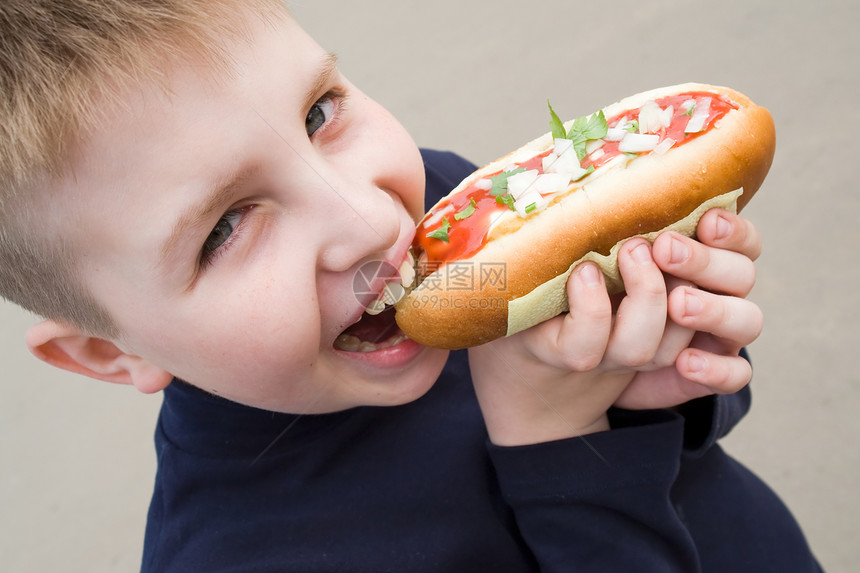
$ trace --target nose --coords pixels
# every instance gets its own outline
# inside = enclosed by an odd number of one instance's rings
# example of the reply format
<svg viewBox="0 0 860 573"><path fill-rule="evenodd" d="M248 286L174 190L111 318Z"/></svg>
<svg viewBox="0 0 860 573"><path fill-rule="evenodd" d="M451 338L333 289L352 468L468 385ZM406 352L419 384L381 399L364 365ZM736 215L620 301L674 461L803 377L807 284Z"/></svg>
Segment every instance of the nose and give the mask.
<svg viewBox="0 0 860 573"><path fill-rule="evenodd" d="M400 212L403 208L391 193L372 184L353 182L340 184L332 183L330 191L335 195L326 203L331 206L324 224L326 228L322 230L325 240L320 253L320 267L333 272L346 271L359 262L375 254L380 255L396 243L401 233L402 217Z"/></svg>

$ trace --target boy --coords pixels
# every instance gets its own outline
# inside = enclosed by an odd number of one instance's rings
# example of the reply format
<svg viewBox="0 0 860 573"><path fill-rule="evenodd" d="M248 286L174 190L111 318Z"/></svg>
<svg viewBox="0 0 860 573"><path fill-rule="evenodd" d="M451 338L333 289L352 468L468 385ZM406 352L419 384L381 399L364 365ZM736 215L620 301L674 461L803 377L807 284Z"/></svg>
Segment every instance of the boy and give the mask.
<svg viewBox="0 0 860 573"><path fill-rule="evenodd" d="M796 525L774 494L714 444L745 412L749 366L737 351L756 338L762 323L758 308L743 299L752 287L759 237L749 223L726 212L709 212L699 227L700 244L666 233L652 247L630 240L619 261L628 291L615 310L593 265L579 267L570 280L571 313L507 339L462 354L424 348L366 320L351 287L360 265L381 259L399 268L427 199L431 202L474 167L450 154L419 152L398 123L339 74L334 57L316 45L275 1L92 1L7 2L1 10L4 82L2 232L2 295L47 317L27 333L28 346L40 359L75 372L165 395L157 438L159 470L148 522L143 569L149 571L567 571L813 571L817 568ZM347 330L374 345L362 352L344 348L341 335Z"/></svg>

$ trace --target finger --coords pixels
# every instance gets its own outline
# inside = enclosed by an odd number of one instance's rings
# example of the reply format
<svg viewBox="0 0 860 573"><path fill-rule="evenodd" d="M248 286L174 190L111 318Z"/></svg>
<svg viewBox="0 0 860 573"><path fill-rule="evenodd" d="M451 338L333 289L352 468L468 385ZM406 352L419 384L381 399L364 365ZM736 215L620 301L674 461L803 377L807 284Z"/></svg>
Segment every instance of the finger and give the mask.
<svg viewBox="0 0 860 573"><path fill-rule="evenodd" d="M675 289L670 293L668 303L668 314L672 320L680 325L697 331L706 332L730 342L738 348L752 343L761 333L763 326L763 315L761 309L754 303L745 299L715 294L686 286Z"/></svg>
<svg viewBox="0 0 860 573"><path fill-rule="evenodd" d="M753 224L745 218L723 209L710 209L702 218L697 227L697 238L703 243L711 246L736 252L744 255L755 261L760 255L762 250L762 238Z"/></svg>
<svg viewBox="0 0 860 573"><path fill-rule="evenodd" d="M652 361L659 347L666 324L667 308L667 298L665 281L662 273L651 257L651 249L647 241L636 239L627 242L619 253L618 262L620 271L625 283L626 295L620 303L607 349L607 359L616 364L629 367L642 366Z"/></svg>
<svg viewBox="0 0 860 573"><path fill-rule="evenodd" d="M650 362L644 367L639 368L640 371L650 371L666 367L674 364L681 352L688 347L696 334L694 330L677 324L673 321L667 321L662 338L656 351Z"/></svg>
<svg viewBox="0 0 860 573"><path fill-rule="evenodd" d="M756 270L753 261L745 255L729 250L711 247L674 232L665 232L656 239L652 250L655 262L666 273L689 281L706 289L742 297L746 296L755 284Z"/></svg>
<svg viewBox="0 0 860 573"><path fill-rule="evenodd" d="M669 317L667 320L662 340L652 362L650 370L655 370L664 367L673 366L681 351L689 346L695 334L695 330L677 323ZM691 283L666 275L665 280L666 287L669 293L682 286L693 287Z"/></svg>
<svg viewBox="0 0 860 573"><path fill-rule="evenodd" d="M627 387L615 403L617 407L634 410L663 408L683 403L704 396L715 393L706 386L684 378L678 371L674 363L669 367L639 374L632 384Z"/></svg>
<svg viewBox="0 0 860 573"><path fill-rule="evenodd" d="M690 348L681 353L676 363L676 370L687 379L708 388L712 392L726 394L737 392L750 382L752 374L752 370L748 361L738 355L726 356L709 353L698 349Z"/></svg>
<svg viewBox="0 0 860 573"><path fill-rule="evenodd" d="M602 362L610 334L612 322L612 310L603 275L599 268L593 263L588 262L576 267L566 285L571 308L567 314L547 322L534 329L534 336L529 338L527 345L530 352L543 363L568 370L577 371L586 371L595 368Z"/></svg>

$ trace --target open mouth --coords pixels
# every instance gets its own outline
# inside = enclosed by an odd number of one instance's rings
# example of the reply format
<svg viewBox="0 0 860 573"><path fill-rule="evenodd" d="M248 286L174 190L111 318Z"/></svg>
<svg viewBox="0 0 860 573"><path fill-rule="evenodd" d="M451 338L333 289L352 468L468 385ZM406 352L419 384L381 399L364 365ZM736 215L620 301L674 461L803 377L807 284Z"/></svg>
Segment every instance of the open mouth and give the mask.
<svg viewBox="0 0 860 573"><path fill-rule="evenodd" d="M363 314L361 320L349 327L336 338L334 345L335 349L351 352L372 352L389 348L401 343L407 339L406 335L401 332L395 321L395 307L389 307L378 314L373 315L367 313Z"/></svg>
<svg viewBox="0 0 860 573"><path fill-rule="evenodd" d="M363 269L357 274L354 286L356 295L361 301L366 310L358 321L344 330L335 340L333 345L335 349L350 352L369 353L393 347L409 339L396 325L394 305L413 289L417 280L416 268L417 260L411 247L398 269L390 265L387 273L380 273L380 267L371 266L368 273ZM387 277L381 292L371 287L381 274ZM384 262L381 268L386 267Z"/></svg>

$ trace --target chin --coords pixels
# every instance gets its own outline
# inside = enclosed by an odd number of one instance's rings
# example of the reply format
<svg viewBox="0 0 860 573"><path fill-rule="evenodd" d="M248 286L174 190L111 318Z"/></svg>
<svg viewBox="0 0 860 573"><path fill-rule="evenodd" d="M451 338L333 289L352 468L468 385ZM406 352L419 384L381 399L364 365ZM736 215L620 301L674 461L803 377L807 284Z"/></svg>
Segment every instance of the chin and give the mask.
<svg viewBox="0 0 860 573"><path fill-rule="evenodd" d="M449 351L437 349L426 348L421 358L400 374L387 380L365 381L368 385L365 395L367 399L363 401L363 405L380 406L396 406L408 404L422 397L433 387L447 360Z"/></svg>

